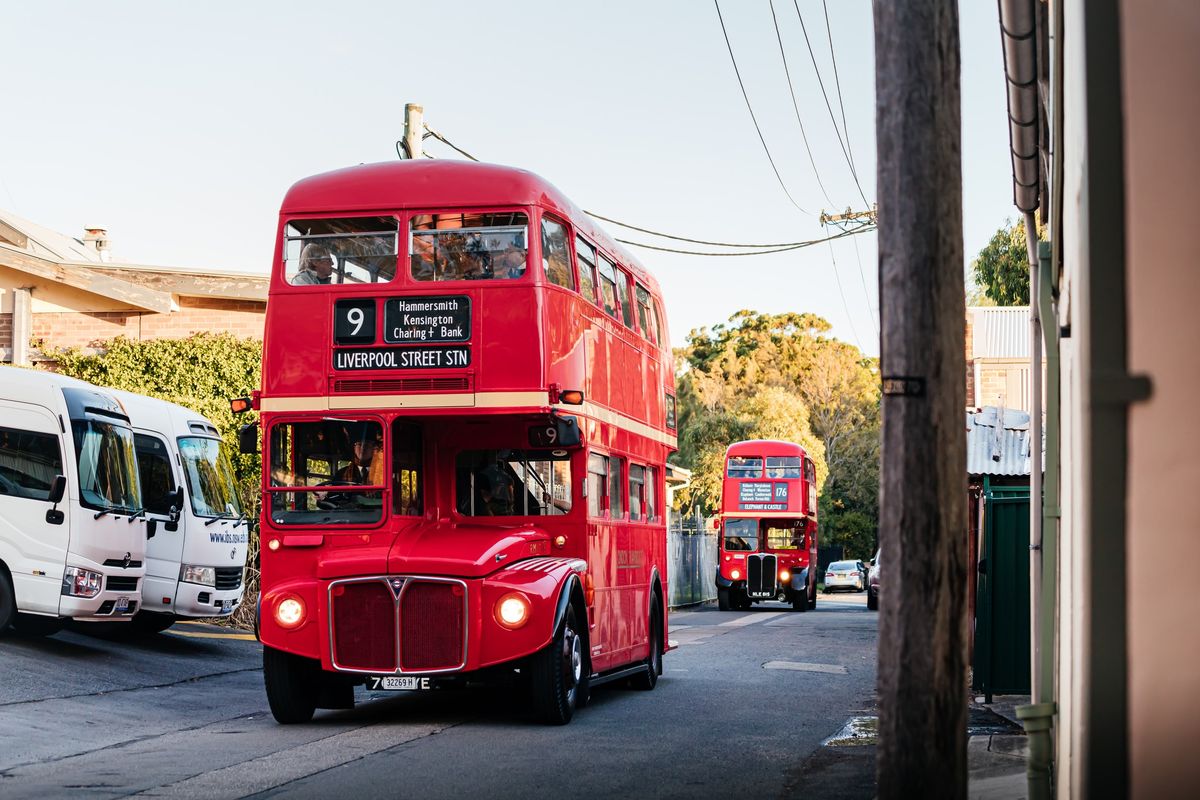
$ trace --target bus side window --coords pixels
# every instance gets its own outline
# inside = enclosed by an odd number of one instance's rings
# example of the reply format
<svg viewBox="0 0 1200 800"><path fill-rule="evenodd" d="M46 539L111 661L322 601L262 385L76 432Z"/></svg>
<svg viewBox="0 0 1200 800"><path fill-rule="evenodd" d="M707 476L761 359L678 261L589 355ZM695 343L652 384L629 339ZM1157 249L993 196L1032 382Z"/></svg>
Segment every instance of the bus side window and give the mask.
<svg viewBox="0 0 1200 800"><path fill-rule="evenodd" d="M135 449L143 492L143 505L148 512L166 515L170 513L175 487L167 446L158 437L135 433Z"/></svg>
<svg viewBox="0 0 1200 800"><path fill-rule="evenodd" d="M656 300L653 305L652 309L655 329L657 333L657 341L665 349L669 349L667 338L667 331L662 322L662 314L660 313L658 301Z"/></svg>
<svg viewBox="0 0 1200 800"><path fill-rule="evenodd" d="M621 491L622 487L623 459L617 456L609 457L609 490L608 494L609 502L609 516L613 519L623 519L625 514L625 494Z"/></svg>
<svg viewBox="0 0 1200 800"><path fill-rule="evenodd" d="M392 482L394 514L406 516L420 516L423 512L422 483L423 452L421 431L418 426L396 420L393 425L392 460Z"/></svg>
<svg viewBox="0 0 1200 800"><path fill-rule="evenodd" d="M658 344L657 330L653 322L653 317L651 309L651 299L648 290L640 284L635 284L635 290L636 294L639 326L644 335L653 343Z"/></svg>
<svg viewBox="0 0 1200 800"><path fill-rule="evenodd" d="M570 289L574 288L573 284L567 230L564 224L550 217L542 217L542 261L547 280L554 284Z"/></svg>
<svg viewBox="0 0 1200 800"><path fill-rule="evenodd" d="M634 328L634 313L630 299L629 292L629 275L622 269L618 268L616 271L616 287L622 314L623 321L626 327Z"/></svg>
<svg viewBox="0 0 1200 800"><path fill-rule="evenodd" d="M576 248L579 271L579 293L592 304L597 304L595 265L596 265L596 249L580 237L576 237Z"/></svg>
<svg viewBox="0 0 1200 800"><path fill-rule="evenodd" d="M645 498L645 519L648 521L655 521L658 517L658 511L656 503L658 474L658 470L654 467L647 467L646 471L644 488Z"/></svg>
<svg viewBox="0 0 1200 800"><path fill-rule="evenodd" d="M619 312L617 296L617 277L614 264L601 254L599 258L598 271L602 298L601 302L604 312L616 319Z"/></svg>
<svg viewBox="0 0 1200 800"><path fill-rule="evenodd" d="M631 521L646 520L645 511L645 501L646 467L630 463L629 468L629 479L628 483L629 497L629 512Z"/></svg>
<svg viewBox="0 0 1200 800"><path fill-rule="evenodd" d="M587 485L588 515L592 517L601 517L608 506L607 500L608 472L608 458L602 455L594 453L589 455Z"/></svg>

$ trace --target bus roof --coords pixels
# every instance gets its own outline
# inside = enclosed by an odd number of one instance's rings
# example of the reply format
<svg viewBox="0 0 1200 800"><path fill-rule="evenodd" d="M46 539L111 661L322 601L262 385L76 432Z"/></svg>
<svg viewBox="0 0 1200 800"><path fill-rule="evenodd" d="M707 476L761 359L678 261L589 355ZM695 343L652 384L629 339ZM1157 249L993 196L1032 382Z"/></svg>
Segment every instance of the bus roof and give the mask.
<svg viewBox="0 0 1200 800"><path fill-rule="evenodd" d="M807 455L805 449L800 445L795 443L777 440L748 440L731 444L727 450L726 457L752 455L765 456Z"/></svg>
<svg viewBox="0 0 1200 800"><path fill-rule="evenodd" d="M353 166L301 179L288 190L281 207L281 215L336 211L373 211L428 208L433 209L519 205L538 205L568 218L575 228L612 254L646 286L661 296L657 282L644 266L554 186L536 174L522 169L486 163L451 160L403 160Z"/></svg>

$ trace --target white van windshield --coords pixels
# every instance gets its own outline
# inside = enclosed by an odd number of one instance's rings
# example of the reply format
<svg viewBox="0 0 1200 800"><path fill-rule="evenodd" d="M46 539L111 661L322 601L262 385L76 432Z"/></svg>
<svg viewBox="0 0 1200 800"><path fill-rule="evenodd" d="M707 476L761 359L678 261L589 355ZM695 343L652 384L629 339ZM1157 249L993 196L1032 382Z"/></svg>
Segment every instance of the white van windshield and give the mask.
<svg viewBox="0 0 1200 800"><path fill-rule="evenodd" d="M184 437L179 439L179 446L193 511L199 517L236 517L240 515L240 506L233 470L224 446L219 440L205 437Z"/></svg>
<svg viewBox="0 0 1200 800"><path fill-rule="evenodd" d="M104 511L139 512L142 508L140 485L134 448L134 438L131 430L123 426L91 419L74 419L72 424L80 481L81 502L86 507Z"/></svg>

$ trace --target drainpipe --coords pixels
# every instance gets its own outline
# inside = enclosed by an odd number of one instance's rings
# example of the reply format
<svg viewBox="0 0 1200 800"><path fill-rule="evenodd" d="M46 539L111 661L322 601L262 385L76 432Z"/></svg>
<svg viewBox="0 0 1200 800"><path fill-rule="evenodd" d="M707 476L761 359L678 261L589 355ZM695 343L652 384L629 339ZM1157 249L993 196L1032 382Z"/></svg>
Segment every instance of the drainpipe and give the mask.
<svg viewBox="0 0 1200 800"><path fill-rule="evenodd" d="M1024 215L1030 270L1030 354L1032 394L1030 419L1031 509L1030 576L1031 612L1031 704L1016 709L1030 740L1027 764L1028 796L1033 800L1051 797L1051 782L1053 705L1041 701L1053 695L1053 680L1045 681L1043 663L1051 658L1054 648L1043 646L1043 596L1042 524L1043 512L1041 347L1042 341L1039 307L1041 281L1035 213L1041 204L1043 177L1040 165L1041 102L1038 89L1038 24L1039 6L1032 0L998 0L1007 94L1014 187L1014 203Z"/></svg>

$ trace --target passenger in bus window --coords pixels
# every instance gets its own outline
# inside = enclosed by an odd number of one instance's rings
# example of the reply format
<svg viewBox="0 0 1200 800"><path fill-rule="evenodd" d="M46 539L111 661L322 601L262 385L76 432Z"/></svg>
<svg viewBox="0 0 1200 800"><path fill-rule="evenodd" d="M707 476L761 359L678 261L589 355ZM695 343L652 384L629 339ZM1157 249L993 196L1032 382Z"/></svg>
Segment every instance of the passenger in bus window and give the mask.
<svg viewBox="0 0 1200 800"><path fill-rule="evenodd" d="M302 249L300 270L291 281L293 285L314 285L331 283L332 275L335 264L335 258L326 246L318 243L309 243Z"/></svg>
<svg viewBox="0 0 1200 800"><path fill-rule="evenodd" d="M524 274L526 269L526 251L511 243L495 257L493 263L493 277L507 279L521 278Z"/></svg>

